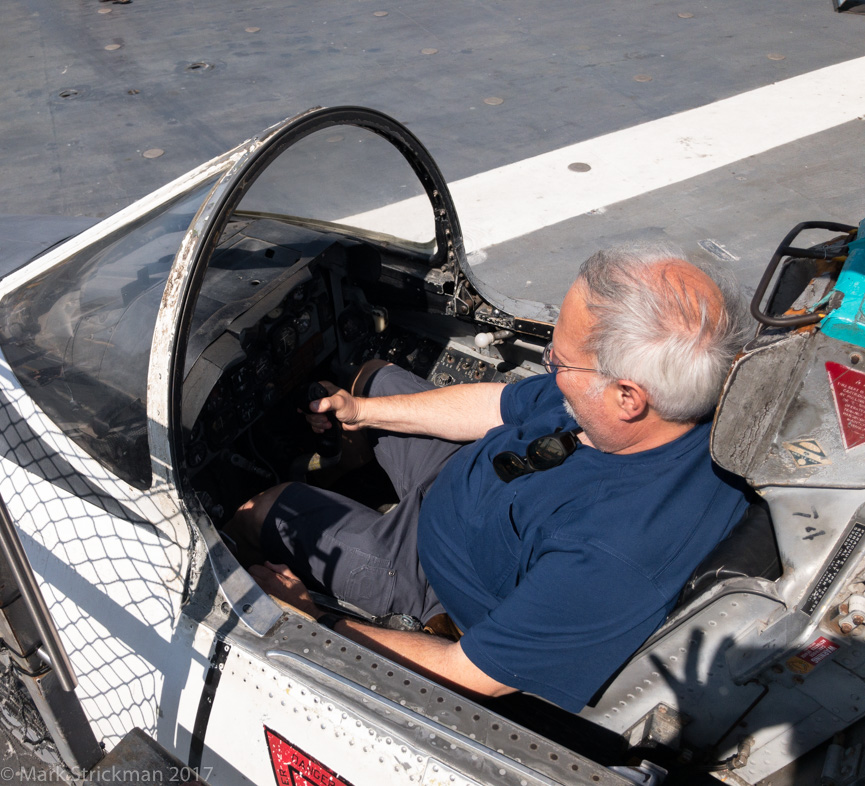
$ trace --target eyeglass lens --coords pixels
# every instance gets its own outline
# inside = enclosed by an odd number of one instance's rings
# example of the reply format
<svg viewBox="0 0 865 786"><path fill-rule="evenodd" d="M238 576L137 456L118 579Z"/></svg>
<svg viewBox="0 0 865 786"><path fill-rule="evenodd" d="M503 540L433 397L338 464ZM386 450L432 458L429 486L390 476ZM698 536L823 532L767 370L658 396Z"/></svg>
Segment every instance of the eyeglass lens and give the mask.
<svg viewBox="0 0 865 786"><path fill-rule="evenodd" d="M510 482L532 470L526 464L525 460L512 451L506 451L496 455L493 459L493 463L494 469L499 478L506 482Z"/></svg>
<svg viewBox="0 0 865 786"><path fill-rule="evenodd" d="M527 458L530 464L537 470L544 470L552 468L562 463L569 454L559 437L550 436L537 438L530 443L527 449Z"/></svg>
<svg viewBox="0 0 865 786"><path fill-rule="evenodd" d="M552 362L552 342L549 342L544 348L542 355L542 364L545 370L549 373L553 372L556 369Z"/></svg>

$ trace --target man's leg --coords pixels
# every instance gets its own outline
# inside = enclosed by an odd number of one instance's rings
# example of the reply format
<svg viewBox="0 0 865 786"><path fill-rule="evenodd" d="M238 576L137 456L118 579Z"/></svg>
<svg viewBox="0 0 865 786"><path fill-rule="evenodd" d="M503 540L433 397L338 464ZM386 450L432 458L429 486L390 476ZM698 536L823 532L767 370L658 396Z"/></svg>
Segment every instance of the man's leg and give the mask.
<svg viewBox="0 0 865 786"><path fill-rule="evenodd" d="M400 499L418 489L425 493L449 459L459 450L462 444L432 437L368 430L368 436L378 462L388 475ZM364 393L371 397L418 393L436 388L432 383L400 367L390 364L373 369L366 380Z"/></svg>
<svg viewBox="0 0 865 786"><path fill-rule="evenodd" d="M243 505L226 527L226 532L237 541L243 565L266 560L288 564L308 587L349 602L377 616L395 611L425 620L443 611L421 568L417 553L417 521L422 497L443 466L461 445L427 437L369 432L377 459L391 478L400 497L400 503L385 515L324 489L310 487L302 483L286 483L267 490ZM370 361L361 368L351 389L354 395L385 396L431 389L431 383L385 361Z"/></svg>
<svg viewBox="0 0 865 786"><path fill-rule="evenodd" d="M421 498L420 492L404 497L394 509L384 514L330 491L298 483L286 484L264 518L261 528L261 548L271 562L288 564L308 588L348 602L376 616L398 611L425 620L442 610L423 573L417 553L417 521Z"/></svg>
<svg viewBox="0 0 865 786"><path fill-rule="evenodd" d="M241 565L248 567L253 564L261 564L269 558L261 550L261 530L266 517L271 508L289 483L282 483L268 489L252 498L238 508L231 520L226 523L222 530L237 546L237 558Z"/></svg>
<svg viewBox="0 0 865 786"><path fill-rule="evenodd" d="M389 362L379 359L372 359L363 364L354 379L351 388L350 393L355 396L369 396L368 387L373 376L382 368L394 365Z"/></svg>

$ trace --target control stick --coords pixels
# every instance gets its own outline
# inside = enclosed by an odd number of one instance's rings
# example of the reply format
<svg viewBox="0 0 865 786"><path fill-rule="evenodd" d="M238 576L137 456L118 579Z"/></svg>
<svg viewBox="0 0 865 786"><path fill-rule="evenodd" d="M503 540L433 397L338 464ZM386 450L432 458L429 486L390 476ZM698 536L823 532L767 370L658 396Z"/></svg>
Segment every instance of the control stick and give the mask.
<svg viewBox="0 0 865 786"><path fill-rule="evenodd" d="M330 427L320 434L316 434L316 451L322 460L338 459L341 453L342 441L342 426L333 411L323 413L330 423ZM312 402L329 396L327 389L318 382L311 382L307 390L307 411L312 412L309 406ZM336 461L326 461L328 465Z"/></svg>

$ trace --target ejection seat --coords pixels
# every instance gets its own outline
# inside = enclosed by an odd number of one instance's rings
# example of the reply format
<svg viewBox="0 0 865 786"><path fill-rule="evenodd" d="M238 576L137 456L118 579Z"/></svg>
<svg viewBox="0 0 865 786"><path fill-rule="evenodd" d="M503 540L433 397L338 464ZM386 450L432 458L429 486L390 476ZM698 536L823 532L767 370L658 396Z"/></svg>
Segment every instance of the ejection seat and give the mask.
<svg viewBox="0 0 865 786"><path fill-rule="evenodd" d="M748 508L729 536L716 547L699 566L681 592L677 606L665 622L591 700L580 716L624 736L629 746L642 749L663 746L673 751L703 742L722 728L728 730L738 716L738 702L715 702L712 694L726 682L727 651L737 633L758 618L765 618L785 606L775 590L775 582L783 573L767 504L757 499ZM760 692L747 685L741 689L748 703ZM687 741L682 736L685 724L688 728Z"/></svg>

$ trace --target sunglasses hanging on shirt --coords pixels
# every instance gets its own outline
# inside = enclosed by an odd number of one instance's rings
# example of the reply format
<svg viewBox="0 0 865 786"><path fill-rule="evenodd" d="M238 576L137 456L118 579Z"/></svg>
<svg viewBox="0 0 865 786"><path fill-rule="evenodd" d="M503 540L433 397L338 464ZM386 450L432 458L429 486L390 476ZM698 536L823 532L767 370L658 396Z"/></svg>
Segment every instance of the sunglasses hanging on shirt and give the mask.
<svg viewBox="0 0 865 786"><path fill-rule="evenodd" d="M579 428L569 431L558 431L535 439L529 443L524 458L512 451L505 451L493 457L492 462L497 476L506 483L526 474L551 469L560 465L577 450L580 444L578 436L583 430Z"/></svg>

